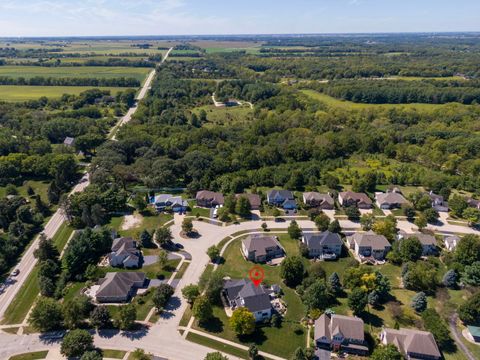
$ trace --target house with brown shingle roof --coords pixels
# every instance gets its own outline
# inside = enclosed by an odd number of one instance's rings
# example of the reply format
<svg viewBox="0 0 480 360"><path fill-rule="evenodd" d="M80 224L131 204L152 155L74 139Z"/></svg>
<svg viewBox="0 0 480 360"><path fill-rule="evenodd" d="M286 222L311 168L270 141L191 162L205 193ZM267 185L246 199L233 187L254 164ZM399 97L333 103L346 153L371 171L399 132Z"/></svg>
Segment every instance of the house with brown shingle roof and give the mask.
<svg viewBox="0 0 480 360"><path fill-rule="evenodd" d="M236 194L235 196L237 200L242 197L246 197L248 200L249 201L251 210L259 210L261 205L261 196L257 194L245 193L243 194Z"/></svg>
<svg viewBox="0 0 480 360"><path fill-rule="evenodd" d="M353 354L364 355L368 354L369 349L365 340L364 331L364 323L362 319L357 317L338 315L334 314L328 315L324 313L315 322L314 338L317 347L323 349L327 349L335 351L344 351Z"/></svg>
<svg viewBox="0 0 480 360"><path fill-rule="evenodd" d="M137 246L137 242L133 238L129 237L114 238L111 249L111 253L108 255L108 259L111 266L114 267L137 268L140 267L141 257L141 253Z"/></svg>
<svg viewBox="0 0 480 360"><path fill-rule="evenodd" d="M261 234L257 234L253 235L250 235L242 241L242 252L247 260L255 262L266 262L271 260L277 258L284 256L285 252L283 248L279 242L276 236L269 236Z"/></svg>
<svg viewBox="0 0 480 360"><path fill-rule="evenodd" d="M366 194L362 193L358 193L350 191L345 192L340 192L338 196L338 200L341 206L346 207L350 206L355 205L360 209L370 209L372 206L372 202L370 198Z"/></svg>
<svg viewBox="0 0 480 360"><path fill-rule="evenodd" d="M401 230L396 238L401 241L401 240L411 238L417 238L420 242L422 246L422 256L434 255L438 254L437 243L436 238L432 235L424 233L418 232L410 234L407 234L405 231Z"/></svg>
<svg viewBox="0 0 480 360"><path fill-rule="evenodd" d="M364 233L355 233L354 235L347 237L347 241L350 247L355 253L358 257L363 258L368 258L372 257L376 260L384 260L386 255L391 248L391 245L384 235L379 235L372 231Z"/></svg>
<svg viewBox="0 0 480 360"><path fill-rule="evenodd" d="M399 330L388 328L384 328L380 335L381 342L385 345L392 344L408 359L440 360L442 356L433 336L430 332L411 329L400 328Z"/></svg>
<svg viewBox="0 0 480 360"><path fill-rule="evenodd" d="M223 194L206 190L202 190L202 191L197 192L196 197L197 206L210 208L219 205L223 205L224 203L224 198Z"/></svg>
<svg viewBox="0 0 480 360"><path fill-rule="evenodd" d="M324 209L325 210L333 210L334 208L334 200L329 193L325 194L324 194L316 192L306 192L304 193L303 194L303 200L304 204L308 206L308 207Z"/></svg>
<svg viewBox="0 0 480 360"><path fill-rule="evenodd" d="M377 206L382 209L387 209L399 208L403 205L408 203L408 202L404 197L402 194L395 192L391 191L393 192L381 193L376 193L375 196Z"/></svg>

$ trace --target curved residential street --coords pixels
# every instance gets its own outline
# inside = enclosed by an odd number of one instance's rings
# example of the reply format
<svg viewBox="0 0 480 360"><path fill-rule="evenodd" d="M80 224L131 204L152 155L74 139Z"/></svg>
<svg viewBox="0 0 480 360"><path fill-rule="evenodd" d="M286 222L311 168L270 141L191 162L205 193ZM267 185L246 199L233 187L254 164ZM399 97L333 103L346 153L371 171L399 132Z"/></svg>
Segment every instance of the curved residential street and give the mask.
<svg viewBox="0 0 480 360"><path fill-rule="evenodd" d="M194 227L199 232L200 236L194 239L184 239L180 235L183 216L176 215L174 223L171 228L174 237L174 241L182 244L187 252L192 255L192 259L183 277L176 288L175 293L160 320L147 328L148 330L131 333L127 332L107 331L95 335L95 345L101 348L115 349L130 351L141 348L163 358L179 360L191 360L193 353L198 360L213 350L206 347L187 341L179 332L179 323L183 313L188 305L182 298L181 290L186 284L197 283L209 261L206 251L210 246L217 244L222 240L240 231L259 231L262 221L251 221L243 222L237 225L220 226L211 224L206 221L194 221ZM12 335L0 332L0 358L4 359L13 354L46 349L59 348L59 342L42 339L38 334L28 335ZM273 230L285 231L291 222L277 222L273 221L266 221L269 228ZM460 226L442 225L442 232L459 232L463 230L475 230ZM359 228L359 224L343 219L340 223L343 228L353 230ZM314 223L308 220L297 220L299 226L306 230L314 229ZM413 224L405 221L399 221L398 227L411 232ZM219 342L224 339L215 339Z"/></svg>

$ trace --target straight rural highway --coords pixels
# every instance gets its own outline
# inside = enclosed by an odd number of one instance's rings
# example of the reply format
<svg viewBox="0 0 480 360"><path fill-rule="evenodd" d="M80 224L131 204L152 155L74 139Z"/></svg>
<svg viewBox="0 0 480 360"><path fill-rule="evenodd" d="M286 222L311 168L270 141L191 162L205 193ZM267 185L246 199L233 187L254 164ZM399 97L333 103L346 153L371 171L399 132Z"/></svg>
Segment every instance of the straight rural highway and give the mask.
<svg viewBox="0 0 480 360"><path fill-rule="evenodd" d="M21 272L15 277L10 276L6 279L3 285L3 289L0 293L0 319L2 319L8 307L15 297L21 287L25 282L36 264L36 260L34 256L34 252L37 248L41 237L37 236L22 257L16 268ZM137 103L144 98L150 88L156 73L153 69L149 74L137 97L137 102L129 109L116 128L116 131L121 126L130 121L132 117L138 108ZM46 224L43 232L48 238L52 238L56 233L65 220L62 209L58 209ZM83 191L89 184L89 175L87 172L74 187L70 194ZM163 58L161 64L167 59L173 48L170 48ZM112 139L114 141L115 135Z"/></svg>

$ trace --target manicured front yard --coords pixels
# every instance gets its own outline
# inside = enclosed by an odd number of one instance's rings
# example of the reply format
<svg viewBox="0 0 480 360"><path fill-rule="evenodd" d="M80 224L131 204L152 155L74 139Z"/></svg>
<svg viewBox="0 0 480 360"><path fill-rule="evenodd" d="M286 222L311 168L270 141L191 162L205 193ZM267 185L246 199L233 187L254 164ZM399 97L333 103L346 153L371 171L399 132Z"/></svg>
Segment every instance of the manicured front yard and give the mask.
<svg viewBox="0 0 480 360"><path fill-rule="evenodd" d="M248 352L244 350L231 346L197 334L193 333L189 333L186 338L189 341L208 347L212 349L227 353L240 358L244 359L248 359Z"/></svg>
<svg viewBox="0 0 480 360"><path fill-rule="evenodd" d="M214 306L214 319L201 327L197 324L193 324L195 328L232 341L248 346L252 343L256 344L260 350L280 356L288 358L292 355L296 348L305 346L306 342L306 329L300 325L300 321L305 313L305 309L300 299L293 289L289 288L283 284L280 275L280 266L275 267L262 265L265 272L265 283L270 284L280 284L284 292L284 300L287 304L287 312L281 327L277 328L266 326L257 326L255 333L247 337L238 338L230 328L228 322L228 318L223 308L219 306ZM240 249L241 238L231 243L224 254L225 263L218 268L233 279L248 278L248 273L253 264L245 260L242 255ZM290 239L285 233L278 236L281 243L290 255L298 254L298 245L296 240Z"/></svg>
<svg viewBox="0 0 480 360"><path fill-rule="evenodd" d="M102 349L103 357L106 358L119 359L123 359L126 353L125 351L117 350L106 349Z"/></svg>

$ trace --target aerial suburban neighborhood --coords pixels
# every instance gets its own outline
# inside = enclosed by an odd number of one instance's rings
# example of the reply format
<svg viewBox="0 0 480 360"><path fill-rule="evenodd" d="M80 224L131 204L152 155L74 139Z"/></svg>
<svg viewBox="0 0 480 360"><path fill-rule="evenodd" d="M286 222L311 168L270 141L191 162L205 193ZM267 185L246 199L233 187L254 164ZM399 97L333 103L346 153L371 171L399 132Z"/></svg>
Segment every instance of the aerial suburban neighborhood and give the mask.
<svg viewBox="0 0 480 360"><path fill-rule="evenodd" d="M29 0L0 2L0 360L241 360L364 360L480 360L480 60L479 3L469 0L453 2L356 0L236 3L180 1Z"/></svg>

